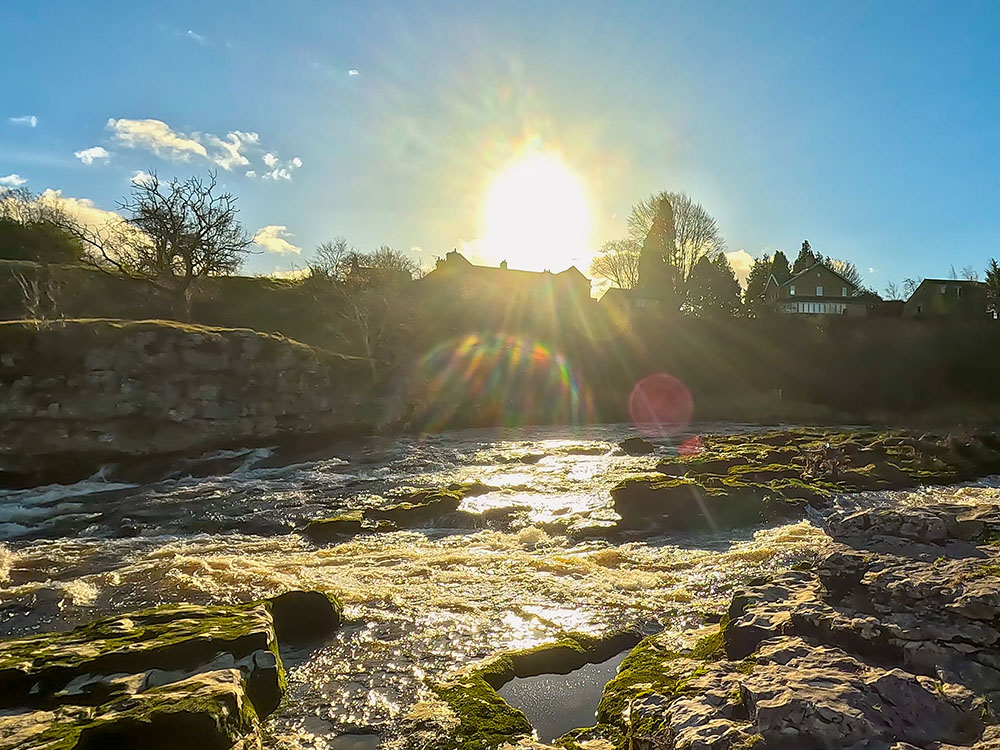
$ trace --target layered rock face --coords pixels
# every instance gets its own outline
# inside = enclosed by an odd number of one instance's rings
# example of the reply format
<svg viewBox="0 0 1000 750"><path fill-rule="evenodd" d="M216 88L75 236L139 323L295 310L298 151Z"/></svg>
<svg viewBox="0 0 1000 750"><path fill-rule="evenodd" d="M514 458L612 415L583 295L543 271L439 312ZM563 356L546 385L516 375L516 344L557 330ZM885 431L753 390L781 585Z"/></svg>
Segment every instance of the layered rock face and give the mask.
<svg viewBox="0 0 1000 750"><path fill-rule="evenodd" d="M215 329L164 322L64 321L38 327L22 322L0 323L0 471L29 472L40 457L53 456L52 464L66 466L71 455L153 455L267 440L283 434L303 434L350 429L357 417L356 406L367 386L359 362L347 361L283 338L240 329Z"/></svg>
<svg viewBox="0 0 1000 750"><path fill-rule="evenodd" d="M936 506L874 509L830 518L831 549L814 570L793 571L757 582L735 596L721 631L720 648L707 654L657 653L654 644L644 642L645 672L624 665L617 679L606 688L604 703L616 697L616 711L605 712L603 737L616 733L632 746L681 749L768 748L851 748L855 750L896 750L1000 747L1000 655L1000 536L1000 507Z"/></svg>
<svg viewBox="0 0 1000 750"><path fill-rule="evenodd" d="M65 633L47 634L0 642L0 750L82 750L94 748L172 748L183 747L217 749L260 747L259 722L277 708L285 689L285 674L278 648L278 636L293 642L321 639L340 626L340 605L319 592L290 592L271 600L238 607L171 605L92 622Z"/></svg>

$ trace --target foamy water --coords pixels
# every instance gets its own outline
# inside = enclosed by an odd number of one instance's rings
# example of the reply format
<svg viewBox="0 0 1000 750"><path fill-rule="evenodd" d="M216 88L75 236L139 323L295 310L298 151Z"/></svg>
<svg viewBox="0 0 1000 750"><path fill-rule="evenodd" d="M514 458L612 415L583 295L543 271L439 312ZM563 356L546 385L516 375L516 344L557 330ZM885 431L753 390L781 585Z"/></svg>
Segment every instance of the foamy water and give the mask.
<svg viewBox="0 0 1000 750"><path fill-rule="evenodd" d="M827 537L808 521L771 528L650 538L637 535L614 542L596 536L584 542L576 531L614 521L609 490L621 476L653 467L660 456L619 456L613 448L629 431L617 425L578 431L550 428L503 433L467 431L425 438L310 447L308 454L265 450L232 452L184 465L156 482L122 481L114 469L77 485L8 492L0 498L7 541L0 546L0 628L6 635L70 626L98 615L163 602L240 602L291 589L321 589L337 593L346 603L350 621L331 642L311 653L290 653L290 695L266 726L269 748L324 748L338 746L337 735L371 731L391 739L397 721L443 672L499 649L536 645L564 629L600 633L627 627L680 631L724 610L733 588L752 577L810 557L823 547ZM427 529L358 537L341 545L316 547L294 532L308 519L376 503L400 486L429 487L475 479L499 489L464 503L466 510L518 507L510 526L469 530ZM843 499L843 504L920 503L942 499L972 502L1000 498L996 481L911 493L875 493ZM657 453L672 451L666 442Z"/></svg>

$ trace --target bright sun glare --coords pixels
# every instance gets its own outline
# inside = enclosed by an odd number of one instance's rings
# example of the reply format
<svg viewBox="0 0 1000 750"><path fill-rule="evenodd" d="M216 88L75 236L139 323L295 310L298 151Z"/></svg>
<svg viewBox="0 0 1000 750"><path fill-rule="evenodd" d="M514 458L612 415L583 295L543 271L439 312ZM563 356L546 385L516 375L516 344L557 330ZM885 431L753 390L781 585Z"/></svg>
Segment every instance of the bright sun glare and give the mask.
<svg viewBox="0 0 1000 750"><path fill-rule="evenodd" d="M584 263L590 253L591 213L583 182L555 154L532 153L518 159L496 176L486 197L484 213L484 231L481 248L484 255L496 262L507 260L511 268L560 271L571 265Z"/></svg>

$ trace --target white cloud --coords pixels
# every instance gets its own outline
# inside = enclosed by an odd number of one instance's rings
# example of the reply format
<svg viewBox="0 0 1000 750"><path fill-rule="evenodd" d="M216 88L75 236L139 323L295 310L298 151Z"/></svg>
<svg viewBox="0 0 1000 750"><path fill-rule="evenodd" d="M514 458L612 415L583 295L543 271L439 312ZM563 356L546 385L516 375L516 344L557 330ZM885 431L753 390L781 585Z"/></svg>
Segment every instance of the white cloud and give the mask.
<svg viewBox="0 0 1000 750"><path fill-rule="evenodd" d="M278 269L266 274L266 277L278 279L296 280L302 278L308 274L308 269L292 268L294 269Z"/></svg>
<svg viewBox="0 0 1000 750"><path fill-rule="evenodd" d="M27 125L32 128L37 127L38 119L36 115L26 115L22 116L16 116L7 118L13 124Z"/></svg>
<svg viewBox="0 0 1000 750"><path fill-rule="evenodd" d="M142 185L147 184L153 180L153 176L149 173L142 170L136 170L133 174L130 180L131 184Z"/></svg>
<svg viewBox="0 0 1000 750"><path fill-rule="evenodd" d="M254 237L254 243L265 249L266 251L279 254L301 254L301 248L289 242L287 238L295 236L287 230L287 226L281 225L268 225L259 229Z"/></svg>
<svg viewBox="0 0 1000 750"><path fill-rule="evenodd" d="M208 43L206 37L199 34L190 29L185 31L185 36L203 46L207 46Z"/></svg>
<svg viewBox="0 0 1000 750"><path fill-rule="evenodd" d="M100 146L96 146L74 152L74 156L87 165L91 165L97 160L110 158L110 154L107 150Z"/></svg>
<svg viewBox="0 0 1000 750"><path fill-rule="evenodd" d="M351 77L355 77L359 75L359 71L356 69L352 68L347 71L348 76Z"/></svg>
<svg viewBox="0 0 1000 750"><path fill-rule="evenodd" d="M260 135L255 132L236 130L228 132L224 138L208 133L184 133L173 129L165 122L154 119L133 120L110 118L106 126L113 132L113 138L125 147L149 150L164 159L185 162L193 156L202 158L227 171L237 168L250 166L250 156L260 152ZM295 157L285 164L274 152L266 152L262 157L268 171L260 175L265 179L279 179L290 180L292 171L302 166L302 159ZM245 176L252 178L259 174L255 169L245 170Z"/></svg>
<svg viewBox="0 0 1000 750"><path fill-rule="evenodd" d="M242 151L248 147L256 145L259 141L259 134L251 132L234 131L227 134L225 141L213 135L206 135L205 140L208 145L216 149L215 153L210 154L209 158L219 166L228 171L235 167L246 166L250 164L249 160Z"/></svg>
<svg viewBox="0 0 1000 750"><path fill-rule="evenodd" d="M868 269L868 273L871 274L875 274L878 272L876 268L872 267L869 267Z"/></svg>
<svg viewBox="0 0 1000 750"><path fill-rule="evenodd" d="M293 171L301 167L303 163L299 157L294 157L289 161L282 165L280 159L270 152L264 155L265 165L271 170L262 174L262 179L279 180L291 181Z"/></svg>
<svg viewBox="0 0 1000 750"><path fill-rule="evenodd" d="M63 211L82 225L92 228L106 227L110 222L123 222L124 220L119 214L96 207L92 200L83 198L63 197L61 190L46 189L39 197L39 202L54 205Z"/></svg>
<svg viewBox="0 0 1000 750"><path fill-rule="evenodd" d="M737 280L743 288L746 286L748 276L754 261L753 257L743 249L733 252L727 252L726 256L735 273Z"/></svg>
<svg viewBox="0 0 1000 750"><path fill-rule="evenodd" d="M18 174L14 173L0 178L0 184L6 188L19 187L26 184L27 180Z"/></svg>
<svg viewBox="0 0 1000 750"><path fill-rule="evenodd" d="M154 119L133 120L109 118L106 126L114 132L114 138L123 145L129 148L144 148L152 151L157 155L171 160L186 161L193 155L208 158L207 151L203 145L192 137L172 130L165 122Z"/></svg>

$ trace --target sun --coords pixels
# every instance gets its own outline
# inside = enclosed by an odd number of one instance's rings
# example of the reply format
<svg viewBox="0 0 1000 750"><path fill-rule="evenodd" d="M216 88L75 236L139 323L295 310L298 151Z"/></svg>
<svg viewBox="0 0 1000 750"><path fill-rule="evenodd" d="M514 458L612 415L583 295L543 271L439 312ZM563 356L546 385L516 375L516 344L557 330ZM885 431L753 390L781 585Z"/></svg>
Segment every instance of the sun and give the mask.
<svg viewBox="0 0 1000 750"><path fill-rule="evenodd" d="M517 159L498 174L491 184L484 205L481 247L483 254L497 263L506 260L511 268L558 271L585 261L590 254L591 212L586 189L581 179L554 153L533 152Z"/></svg>

